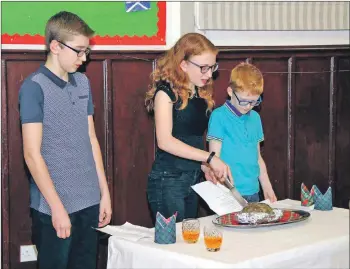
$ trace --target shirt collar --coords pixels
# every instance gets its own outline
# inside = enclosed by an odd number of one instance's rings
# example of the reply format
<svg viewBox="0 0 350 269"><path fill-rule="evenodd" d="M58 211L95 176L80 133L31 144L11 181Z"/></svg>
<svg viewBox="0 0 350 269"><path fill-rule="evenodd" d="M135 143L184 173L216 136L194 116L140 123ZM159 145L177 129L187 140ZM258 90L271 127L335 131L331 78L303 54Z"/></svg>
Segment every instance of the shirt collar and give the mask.
<svg viewBox="0 0 350 269"><path fill-rule="evenodd" d="M247 114L243 114L240 112L238 110L229 100L226 100L225 105L233 114L239 117L241 117L245 115L249 115L248 116L250 115L250 110Z"/></svg>
<svg viewBox="0 0 350 269"><path fill-rule="evenodd" d="M67 82L63 80L56 75L51 71L44 65L41 65L40 68L40 72L44 74L46 76L59 87L63 89L67 84ZM69 83L70 83L74 86L76 86L76 82L74 77L72 73L68 73L68 75Z"/></svg>

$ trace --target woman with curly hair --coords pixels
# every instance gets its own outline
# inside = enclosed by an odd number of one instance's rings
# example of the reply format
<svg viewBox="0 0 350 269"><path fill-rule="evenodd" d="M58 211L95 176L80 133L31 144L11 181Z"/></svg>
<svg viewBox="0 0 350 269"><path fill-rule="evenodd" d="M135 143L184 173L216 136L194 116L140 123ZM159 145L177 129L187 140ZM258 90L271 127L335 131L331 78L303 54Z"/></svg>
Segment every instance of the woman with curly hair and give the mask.
<svg viewBox="0 0 350 269"><path fill-rule="evenodd" d="M193 218L197 216L198 198L191 186L199 182L201 177L201 168L209 180L216 182L216 178L222 182L227 175L231 177L230 168L216 156L214 152L210 153L204 150L204 133L207 128L209 115L213 108L214 102L212 95L213 91L212 75L218 68L216 61L218 50L205 36L197 33L190 33L181 37L173 47L166 52L164 56L157 60L155 69L151 76L152 81L145 100L147 110L154 113L157 143L158 147L152 169L148 178L147 194L153 217L154 219L158 211L167 218L177 212L177 221L181 221L185 218Z"/></svg>

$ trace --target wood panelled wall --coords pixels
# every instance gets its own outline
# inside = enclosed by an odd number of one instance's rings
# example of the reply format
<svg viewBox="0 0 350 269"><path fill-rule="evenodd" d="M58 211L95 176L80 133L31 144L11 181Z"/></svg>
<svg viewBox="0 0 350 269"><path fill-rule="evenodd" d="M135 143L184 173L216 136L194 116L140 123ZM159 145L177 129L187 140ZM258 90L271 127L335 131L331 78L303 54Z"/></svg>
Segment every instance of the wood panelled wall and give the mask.
<svg viewBox="0 0 350 269"><path fill-rule="evenodd" d="M230 71L238 62L247 61L258 66L264 74L265 86L262 105L259 109L264 125L265 138L263 153L272 183L278 197L300 199L300 185L303 181L309 188L314 183L323 191L332 186L335 206L348 208L350 191L350 52L348 48L332 47L334 48L284 48L272 49L256 48L235 49L223 48L218 57L220 66L215 83L215 99L218 106L226 100L226 92ZM152 227L145 191L148 173L151 167L155 151L155 141L153 120L147 115L144 106L144 97L155 60L161 52L101 52L94 52L84 70L91 81L95 110L95 122L97 134L101 145L109 185L113 202L113 224L121 224L127 221L136 224ZM38 68L45 60L44 52L18 51L2 51L1 85L2 165L2 268L12 269L35 268L35 262L19 263L19 253L20 245L31 244L31 220L29 216L29 192L27 174L23 157L18 104L18 92L23 79ZM105 268L106 256L106 240L101 240L99 268Z"/></svg>

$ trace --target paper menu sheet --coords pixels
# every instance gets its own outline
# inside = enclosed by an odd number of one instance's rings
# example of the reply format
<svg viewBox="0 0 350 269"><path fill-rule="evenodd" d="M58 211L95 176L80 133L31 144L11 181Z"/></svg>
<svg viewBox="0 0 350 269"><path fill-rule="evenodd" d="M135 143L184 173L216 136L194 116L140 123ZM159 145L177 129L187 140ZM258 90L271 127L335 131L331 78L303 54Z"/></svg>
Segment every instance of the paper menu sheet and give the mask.
<svg viewBox="0 0 350 269"><path fill-rule="evenodd" d="M216 185L209 181L205 181L192 186L193 190L199 195L203 198L210 208L219 216L224 215L229 213L241 211L243 208L232 195L229 189L228 189L220 183L216 184Z"/></svg>
<svg viewBox="0 0 350 269"><path fill-rule="evenodd" d="M116 226L108 225L102 228L95 228L95 229L105 233L119 238L124 239L131 241L136 241L147 238L153 238L154 236L154 231L151 229L145 227L134 225L130 223L126 222L125 224L118 226Z"/></svg>

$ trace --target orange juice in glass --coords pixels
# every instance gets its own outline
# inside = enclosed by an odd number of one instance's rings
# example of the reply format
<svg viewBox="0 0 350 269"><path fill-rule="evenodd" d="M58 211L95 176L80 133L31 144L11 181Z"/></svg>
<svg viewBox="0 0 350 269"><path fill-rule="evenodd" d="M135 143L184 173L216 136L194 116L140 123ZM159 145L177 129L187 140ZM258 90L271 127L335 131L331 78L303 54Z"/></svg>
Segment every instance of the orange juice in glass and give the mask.
<svg viewBox="0 0 350 269"><path fill-rule="evenodd" d="M184 219L182 222L182 235L185 242L190 243L196 243L198 240L200 233L200 223L198 219L194 219L193 218L189 219Z"/></svg>
<svg viewBox="0 0 350 269"><path fill-rule="evenodd" d="M206 247L208 251L215 252L220 250L222 244L223 238L222 232L220 230L213 226L205 226L204 229L204 240Z"/></svg>

